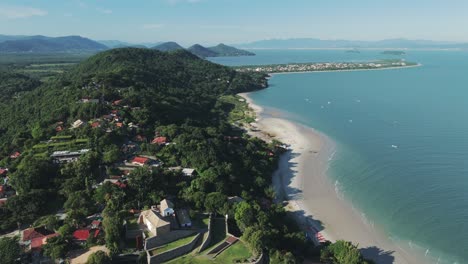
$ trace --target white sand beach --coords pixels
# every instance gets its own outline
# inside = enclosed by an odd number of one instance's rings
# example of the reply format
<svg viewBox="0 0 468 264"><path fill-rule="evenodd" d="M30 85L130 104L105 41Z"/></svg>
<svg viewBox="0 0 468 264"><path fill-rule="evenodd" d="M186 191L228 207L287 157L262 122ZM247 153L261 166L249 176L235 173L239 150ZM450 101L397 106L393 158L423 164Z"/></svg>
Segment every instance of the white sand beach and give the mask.
<svg viewBox="0 0 468 264"><path fill-rule="evenodd" d="M340 194L336 192L334 185L326 174L328 167L329 159L333 154L335 147L333 141L324 135L312 129L278 117L273 117L249 98L248 93L238 94L247 100L250 106L257 113L257 120L252 126L256 129L248 131L251 135L267 140L274 138L290 146L290 150L281 157L279 169L275 173L273 180L274 185L279 198L283 197L287 202L287 209L295 215L297 220L306 231L313 234L316 229L327 240L334 241L342 239L347 240L359 245L365 257L370 258L380 264L396 263L400 264L413 263L427 263L422 258L390 241L386 236L364 221L360 213L354 210L351 204L342 198Z"/></svg>

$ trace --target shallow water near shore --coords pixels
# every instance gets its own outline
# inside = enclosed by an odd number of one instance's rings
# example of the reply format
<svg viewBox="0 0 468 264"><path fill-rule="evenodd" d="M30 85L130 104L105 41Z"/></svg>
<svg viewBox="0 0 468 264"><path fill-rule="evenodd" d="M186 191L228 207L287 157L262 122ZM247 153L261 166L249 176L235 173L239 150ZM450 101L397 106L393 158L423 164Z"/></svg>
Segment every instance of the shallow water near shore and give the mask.
<svg viewBox="0 0 468 264"><path fill-rule="evenodd" d="M429 258L428 263L468 263L468 193L468 122L466 118L468 114L468 88L468 52L442 51L407 51L406 60L422 63L423 67L383 71L338 72L275 75L269 80L270 88L249 95L258 104L292 113L287 118L314 128L326 134L337 143L337 151L332 160L328 174L337 189L362 215L363 220L382 229L391 240L418 251ZM276 51L256 51L259 56L246 58L221 58L213 61L229 65L282 63L291 62L358 61L396 57L383 55L378 51L363 51L359 54L347 53L341 50L329 51L310 50Z"/></svg>

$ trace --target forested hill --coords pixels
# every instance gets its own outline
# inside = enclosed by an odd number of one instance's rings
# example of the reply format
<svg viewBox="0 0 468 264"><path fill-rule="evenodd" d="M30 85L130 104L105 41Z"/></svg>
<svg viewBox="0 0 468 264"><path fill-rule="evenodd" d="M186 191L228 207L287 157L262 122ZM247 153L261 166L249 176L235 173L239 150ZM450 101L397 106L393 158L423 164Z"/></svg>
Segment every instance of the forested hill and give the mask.
<svg viewBox="0 0 468 264"><path fill-rule="evenodd" d="M124 99L127 104L142 106L147 123L182 123L188 119L202 120L211 118L209 114L220 95L253 90L266 86L266 81L263 75L242 74L223 66L201 59L186 51L182 50L168 53L147 49L124 48L106 51L98 54L81 63L69 72L43 84L38 88L15 99L0 102L0 143L4 150L0 153L5 155L14 148L20 148L30 137L30 130L33 125L39 126L47 131L54 122L61 121L69 123L79 118L89 120L98 117L107 111L105 104L90 105L77 103L82 97L99 98L103 102L111 102L118 99ZM5 146L15 138L18 144Z"/></svg>

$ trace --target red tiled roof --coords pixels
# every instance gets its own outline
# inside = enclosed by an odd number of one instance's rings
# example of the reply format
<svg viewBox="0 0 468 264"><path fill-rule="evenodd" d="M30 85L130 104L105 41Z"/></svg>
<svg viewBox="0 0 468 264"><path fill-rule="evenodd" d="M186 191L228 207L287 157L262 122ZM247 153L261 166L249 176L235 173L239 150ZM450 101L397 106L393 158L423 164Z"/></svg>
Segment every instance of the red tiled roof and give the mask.
<svg viewBox="0 0 468 264"><path fill-rule="evenodd" d="M132 161L133 163L146 164L149 160L148 158L142 157L135 157Z"/></svg>
<svg viewBox="0 0 468 264"><path fill-rule="evenodd" d="M7 169L0 168L0 175L6 174L8 171Z"/></svg>
<svg viewBox="0 0 468 264"><path fill-rule="evenodd" d="M27 241L32 240L36 238L43 238L52 234L54 234L55 233L48 230L43 227L39 227L41 228L30 228L23 230L23 236L22 241Z"/></svg>
<svg viewBox="0 0 468 264"><path fill-rule="evenodd" d="M96 226L100 226L101 225L101 221L97 220L93 220L91 224L91 225Z"/></svg>
<svg viewBox="0 0 468 264"><path fill-rule="evenodd" d="M47 239L50 239L48 238L59 236L59 234L58 233L55 233L42 237L35 238L31 240L31 248L32 250L37 249L41 249L43 245L47 244Z"/></svg>
<svg viewBox="0 0 468 264"><path fill-rule="evenodd" d="M0 193L3 193L5 190L5 186L4 185L0 185Z"/></svg>
<svg viewBox="0 0 468 264"><path fill-rule="evenodd" d="M122 189L127 187L127 184L119 181L116 182L112 184L114 184L120 188L122 188Z"/></svg>
<svg viewBox="0 0 468 264"><path fill-rule="evenodd" d="M84 241L87 240L90 235L91 231L90 229L79 229L73 232L73 236L76 240L80 241Z"/></svg>
<svg viewBox="0 0 468 264"><path fill-rule="evenodd" d="M18 152L14 152L14 153L10 155L10 158L14 159L18 158L21 154L21 153L17 151Z"/></svg>
<svg viewBox="0 0 468 264"><path fill-rule="evenodd" d="M0 199L0 207L6 206L5 205L7 202L7 198L2 198L4 199Z"/></svg>
<svg viewBox="0 0 468 264"><path fill-rule="evenodd" d="M95 128L100 127L101 123L100 125L100 122L93 122L91 125L91 127Z"/></svg>
<svg viewBox="0 0 468 264"><path fill-rule="evenodd" d="M111 104L116 105L120 105L120 103L124 100L116 100Z"/></svg>
<svg viewBox="0 0 468 264"><path fill-rule="evenodd" d="M165 144L167 140L167 138L165 137L156 137L156 139L155 137L151 143L154 144Z"/></svg>
<svg viewBox="0 0 468 264"><path fill-rule="evenodd" d="M63 130L63 127L61 126L57 126L55 129L56 132L59 132Z"/></svg>
<svg viewBox="0 0 468 264"><path fill-rule="evenodd" d="M123 123L119 122L117 123L116 124L117 127L122 127L123 125Z"/></svg>

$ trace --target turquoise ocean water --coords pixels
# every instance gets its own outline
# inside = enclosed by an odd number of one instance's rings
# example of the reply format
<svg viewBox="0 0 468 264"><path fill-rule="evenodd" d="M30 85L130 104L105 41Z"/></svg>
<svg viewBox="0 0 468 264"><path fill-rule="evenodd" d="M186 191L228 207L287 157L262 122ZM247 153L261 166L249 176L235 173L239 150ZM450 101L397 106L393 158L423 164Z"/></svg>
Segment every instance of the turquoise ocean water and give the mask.
<svg viewBox="0 0 468 264"><path fill-rule="evenodd" d="M365 215L367 221L375 224L383 229L391 239L419 250L430 258L430 263L468 263L468 52L456 51L409 51L403 58L424 64L422 67L395 70L313 73L275 75L270 80L270 88L252 94L252 98L260 105L288 112L291 119L319 130L331 137L337 144L337 152L330 166L329 172L332 182L337 182L346 198ZM390 55L383 55L378 51L363 51L359 54L333 50L256 50L257 57L215 58L211 61L227 65L262 64L296 62L362 61L396 57Z"/></svg>

